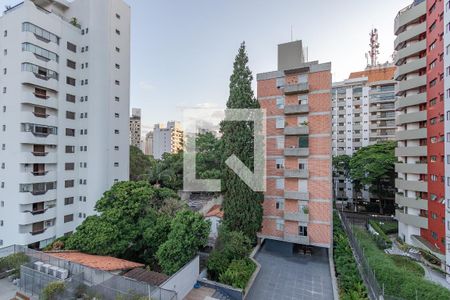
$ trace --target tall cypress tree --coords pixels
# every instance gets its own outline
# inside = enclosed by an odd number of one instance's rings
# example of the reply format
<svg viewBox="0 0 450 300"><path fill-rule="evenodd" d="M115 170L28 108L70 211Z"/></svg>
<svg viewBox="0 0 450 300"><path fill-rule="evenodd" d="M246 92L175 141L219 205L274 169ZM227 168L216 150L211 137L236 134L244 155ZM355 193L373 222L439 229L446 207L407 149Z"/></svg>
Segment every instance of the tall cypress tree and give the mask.
<svg viewBox="0 0 450 300"><path fill-rule="evenodd" d="M256 232L261 228L263 210L262 208L263 194L260 192L255 192L248 186L229 168L225 165L222 180L224 200L223 206L224 214L224 225L230 230L241 231L254 240L256 237ZM233 73L230 78L230 92L227 104L227 109L255 109L260 108L258 101L256 100L251 86L253 78L252 73L248 66L248 57L246 52L245 43L243 42L240 47L234 63ZM254 142L253 123L244 121L240 122L228 122L221 122L222 142L222 152L225 160L233 154L237 156L249 169L253 171L254 159Z"/></svg>

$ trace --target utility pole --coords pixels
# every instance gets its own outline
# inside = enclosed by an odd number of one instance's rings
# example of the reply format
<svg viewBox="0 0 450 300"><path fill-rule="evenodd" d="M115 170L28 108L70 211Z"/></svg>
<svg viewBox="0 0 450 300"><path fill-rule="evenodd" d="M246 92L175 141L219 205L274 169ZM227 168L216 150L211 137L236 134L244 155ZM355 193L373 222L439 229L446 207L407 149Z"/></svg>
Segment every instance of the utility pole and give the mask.
<svg viewBox="0 0 450 300"><path fill-rule="evenodd" d="M378 31L375 27L374 29L372 29L369 35L370 37L370 43L369 45L370 49L368 53L368 55L370 58L370 66L374 67L375 66L378 64L378 59L379 49L380 45L378 41Z"/></svg>

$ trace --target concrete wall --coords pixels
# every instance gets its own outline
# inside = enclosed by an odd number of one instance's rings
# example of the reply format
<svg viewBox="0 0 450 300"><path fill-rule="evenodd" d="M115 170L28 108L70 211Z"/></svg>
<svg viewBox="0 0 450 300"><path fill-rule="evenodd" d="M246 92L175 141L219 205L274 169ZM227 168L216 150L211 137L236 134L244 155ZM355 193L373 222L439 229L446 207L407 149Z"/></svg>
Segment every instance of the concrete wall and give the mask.
<svg viewBox="0 0 450 300"><path fill-rule="evenodd" d="M161 288L175 291L177 294L177 299L183 299L190 292L197 280L200 272L199 267L200 269L199 262L200 264L199 256L197 256L180 270L176 273L160 286Z"/></svg>

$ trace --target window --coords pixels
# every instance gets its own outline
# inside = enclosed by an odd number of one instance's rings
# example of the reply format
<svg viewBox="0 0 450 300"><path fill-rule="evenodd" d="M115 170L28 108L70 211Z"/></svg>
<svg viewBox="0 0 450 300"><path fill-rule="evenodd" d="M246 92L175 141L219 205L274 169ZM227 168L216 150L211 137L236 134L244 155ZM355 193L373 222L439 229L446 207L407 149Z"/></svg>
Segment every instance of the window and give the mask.
<svg viewBox="0 0 450 300"><path fill-rule="evenodd" d="M285 138L282 136L276 138L277 149L282 149L284 148Z"/></svg>
<svg viewBox="0 0 450 300"><path fill-rule="evenodd" d="M120 15L116 13L116 15L115 15L117 19L120 19L122 17Z"/></svg>
<svg viewBox="0 0 450 300"><path fill-rule="evenodd" d="M284 104L285 100L284 97L277 97L276 100L276 106L278 109L282 109L284 108Z"/></svg>
<svg viewBox="0 0 450 300"><path fill-rule="evenodd" d="M120 101L120 98L119 97L115 97L115 101L118 102Z"/></svg>
<svg viewBox="0 0 450 300"><path fill-rule="evenodd" d="M75 146L65 146L65 153L69 154L74 153L75 153Z"/></svg>
<svg viewBox="0 0 450 300"><path fill-rule="evenodd" d="M300 135L299 138L299 148L308 148L309 146L309 139L308 135Z"/></svg>
<svg viewBox="0 0 450 300"><path fill-rule="evenodd" d="M5 30L4 33L4 37L7 37L7 30Z"/></svg>
<svg viewBox="0 0 450 300"><path fill-rule="evenodd" d="M76 62L75 62L71 60L67 59L67 67L74 69L76 69Z"/></svg>
<svg viewBox="0 0 450 300"><path fill-rule="evenodd" d="M304 95L299 95L298 97L298 101L299 105L307 105L308 103L308 95L306 94L302 94Z"/></svg>
<svg viewBox="0 0 450 300"><path fill-rule="evenodd" d="M51 60L57 62L59 61L59 56L55 53L42 48L31 43L25 42L26 43L22 43L22 51L25 52L31 52L37 56L37 57L46 61L50 61Z"/></svg>
<svg viewBox="0 0 450 300"><path fill-rule="evenodd" d="M281 129L284 128L285 122L284 117L277 117L276 120L276 127L277 129Z"/></svg>
<svg viewBox="0 0 450 300"><path fill-rule="evenodd" d="M115 85L119 86L120 85L120 81L119 80L115 80Z"/></svg>
<svg viewBox="0 0 450 300"><path fill-rule="evenodd" d="M120 30L116 29L115 31L117 35L120 35Z"/></svg>
<svg viewBox="0 0 450 300"><path fill-rule="evenodd" d="M64 223L67 223L72 222L74 217L73 218L73 214L69 214L71 215L65 215L64 218Z"/></svg>
<svg viewBox="0 0 450 300"><path fill-rule="evenodd" d="M114 165L114 167L119 167L119 162L115 162Z"/></svg>
<svg viewBox="0 0 450 300"><path fill-rule="evenodd" d="M64 205L72 205L74 202L74 197L68 197L64 199Z"/></svg>
<svg viewBox="0 0 450 300"><path fill-rule="evenodd" d="M119 53L120 52L120 48L116 47L115 46L115 51Z"/></svg>
<svg viewBox="0 0 450 300"><path fill-rule="evenodd" d="M65 170L68 171L72 171L76 168L74 166L76 165L73 163L65 163Z"/></svg>
<svg viewBox="0 0 450 300"><path fill-rule="evenodd" d="M279 231L284 231L284 220L281 219L277 219L276 222L276 230Z"/></svg>
<svg viewBox="0 0 450 300"><path fill-rule="evenodd" d="M75 95L67 94L66 95L66 101L71 103L75 103L76 99Z"/></svg>
<svg viewBox="0 0 450 300"><path fill-rule="evenodd" d="M284 179L282 179L278 178L277 180L276 178L276 189L282 190L283 188L284 190Z"/></svg>
<svg viewBox="0 0 450 300"><path fill-rule="evenodd" d="M276 159L276 168L279 169L284 169L284 159Z"/></svg>
<svg viewBox="0 0 450 300"><path fill-rule="evenodd" d="M77 52L77 48L76 45L69 42L67 42L67 49L75 53Z"/></svg>
<svg viewBox="0 0 450 300"><path fill-rule="evenodd" d="M276 203L275 205L277 210L284 210L284 199L278 199L277 198Z"/></svg>
<svg viewBox="0 0 450 300"><path fill-rule="evenodd" d="M67 137L68 136L74 137L75 135L75 129L67 128L66 128L65 132Z"/></svg>
<svg viewBox="0 0 450 300"><path fill-rule="evenodd" d="M301 226L297 227L299 228L299 236L308 236L307 230L307 226Z"/></svg>
<svg viewBox="0 0 450 300"><path fill-rule="evenodd" d="M74 180L65 180L65 188L73 188L74 186Z"/></svg>
<svg viewBox="0 0 450 300"><path fill-rule="evenodd" d="M119 134L121 132L117 129L115 129L114 132L115 134Z"/></svg>
<svg viewBox="0 0 450 300"><path fill-rule="evenodd" d="M115 118L119 118L120 117L119 113L115 113Z"/></svg>
<svg viewBox="0 0 450 300"><path fill-rule="evenodd" d="M76 81L75 79L70 77L66 77L66 84L74 86L76 86Z"/></svg>
<svg viewBox="0 0 450 300"><path fill-rule="evenodd" d="M67 111L66 112L66 119L75 120L75 112Z"/></svg>
<svg viewBox="0 0 450 300"><path fill-rule="evenodd" d="M276 80L276 84L277 88L280 88L285 86L285 79L284 77L282 78L277 78Z"/></svg>
<svg viewBox="0 0 450 300"><path fill-rule="evenodd" d="M120 65L119 64L115 64L115 68L118 69L120 69Z"/></svg>

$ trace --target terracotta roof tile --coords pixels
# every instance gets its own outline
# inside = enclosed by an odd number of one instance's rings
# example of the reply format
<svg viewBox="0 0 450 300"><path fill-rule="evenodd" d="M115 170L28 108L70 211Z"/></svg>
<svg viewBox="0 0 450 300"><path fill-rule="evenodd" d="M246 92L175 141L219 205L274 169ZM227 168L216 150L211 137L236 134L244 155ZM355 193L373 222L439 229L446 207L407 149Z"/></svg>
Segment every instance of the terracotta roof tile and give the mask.
<svg viewBox="0 0 450 300"><path fill-rule="evenodd" d="M391 80L393 79L395 70L397 68L393 67L382 67L378 68L368 69L367 70L356 72L352 72L349 77L349 79L357 78L362 77L368 77L368 81L369 83L378 81Z"/></svg>
<svg viewBox="0 0 450 300"><path fill-rule="evenodd" d="M211 207L211 208L208 212L205 217L211 217L215 216L216 217L223 218L224 214L223 210L222 209L221 205L215 205Z"/></svg>
<svg viewBox="0 0 450 300"><path fill-rule="evenodd" d="M124 274L123 276L126 277L134 279L138 281L144 282L154 286L159 286L170 278L170 277L164 274L139 268L136 268Z"/></svg>
<svg viewBox="0 0 450 300"><path fill-rule="evenodd" d="M80 264L91 268L100 270L107 271L128 270L144 266L143 264L129 261L121 259L108 256L103 256L87 254L79 252L73 252L71 251L67 252L61 251L63 252L48 252L47 254L58 258Z"/></svg>

